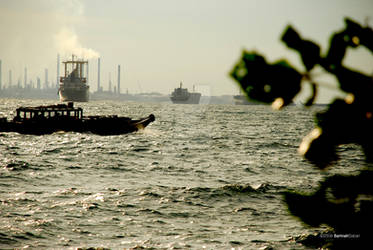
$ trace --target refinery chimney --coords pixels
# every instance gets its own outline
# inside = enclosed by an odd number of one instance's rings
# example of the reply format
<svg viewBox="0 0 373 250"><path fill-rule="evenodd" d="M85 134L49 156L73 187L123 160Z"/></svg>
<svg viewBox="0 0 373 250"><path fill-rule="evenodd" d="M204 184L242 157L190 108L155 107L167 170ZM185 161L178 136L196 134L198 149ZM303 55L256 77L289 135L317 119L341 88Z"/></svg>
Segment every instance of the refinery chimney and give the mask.
<svg viewBox="0 0 373 250"><path fill-rule="evenodd" d="M89 64L87 59L86 72L86 82L88 86L89 84Z"/></svg>
<svg viewBox="0 0 373 250"><path fill-rule="evenodd" d="M110 94L112 91L112 87L111 76L111 72L109 72L109 90Z"/></svg>
<svg viewBox="0 0 373 250"><path fill-rule="evenodd" d="M24 73L24 88L28 87L27 86L27 69L25 66Z"/></svg>
<svg viewBox="0 0 373 250"><path fill-rule="evenodd" d="M118 65L118 77L117 90L118 96L120 93L120 65Z"/></svg>
<svg viewBox="0 0 373 250"><path fill-rule="evenodd" d="M0 91L2 88L2 62L0 59Z"/></svg>
<svg viewBox="0 0 373 250"><path fill-rule="evenodd" d="M49 88L48 79L48 70L49 69L45 68L45 88Z"/></svg>
<svg viewBox="0 0 373 250"><path fill-rule="evenodd" d="M57 77L56 81L58 87L59 86L59 82L61 81L59 81L60 75L60 56L61 55L57 54ZM46 82L47 84L47 79Z"/></svg>
<svg viewBox="0 0 373 250"><path fill-rule="evenodd" d="M37 89L40 90L41 88L41 82L39 77L37 77Z"/></svg>
<svg viewBox="0 0 373 250"><path fill-rule="evenodd" d="M12 70L9 70L9 83L8 81L9 87L11 87L12 83Z"/></svg>
<svg viewBox="0 0 373 250"><path fill-rule="evenodd" d="M97 81L97 92L101 92L100 81L100 58L98 58L98 74L97 78L98 76Z"/></svg>

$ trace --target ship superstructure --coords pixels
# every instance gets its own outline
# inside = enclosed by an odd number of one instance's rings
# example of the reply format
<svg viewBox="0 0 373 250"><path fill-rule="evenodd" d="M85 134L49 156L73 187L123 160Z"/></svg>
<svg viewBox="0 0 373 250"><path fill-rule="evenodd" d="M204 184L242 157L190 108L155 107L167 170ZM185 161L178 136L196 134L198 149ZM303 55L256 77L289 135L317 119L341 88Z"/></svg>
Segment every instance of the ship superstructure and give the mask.
<svg viewBox="0 0 373 250"><path fill-rule="evenodd" d="M182 104L199 104L201 93L197 93L193 91L192 93L189 92L187 88L182 88L182 82L180 82L180 86L179 88L175 88L173 92L172 93L170 98L173 103Z"/></svg>
<svg viewBox="0 0 373 250"><path fill-rule="evenodd" d="M60 101L75 102L88 102L89 98L89 87L87 83L87 79L84 73L85 68L88 67L88 61L80 60L74 60L74 56L72 56L72 60L65 61L63 62L65 71L65 75L60 77L59 91Z"/></svg>

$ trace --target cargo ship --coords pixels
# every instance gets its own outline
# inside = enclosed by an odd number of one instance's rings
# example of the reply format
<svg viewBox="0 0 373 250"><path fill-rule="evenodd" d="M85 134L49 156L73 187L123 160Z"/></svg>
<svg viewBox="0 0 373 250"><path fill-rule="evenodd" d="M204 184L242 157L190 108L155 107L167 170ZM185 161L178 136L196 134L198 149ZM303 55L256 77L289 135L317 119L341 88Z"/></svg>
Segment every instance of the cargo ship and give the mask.
<svg viewBox="0 0 373 250"><path fill-rule="evenodd" d="M179 88L175 88L173 92L172 93L170 98L173 103L180 104L199 104L201 93L198 93L194 92L194 87L192 93L189 92L187 88L182 88L182 82L180 82L180 86Z"/></svg>
<svg viewBox="0 0 373 250"><path fill-rule="evenodd" d="M89 98L89 87L87 83L87 79L84 74L85 67L88 67L88 61L80 60L74 60L74 56L72 56L72 60L65 61L63 62L65 71L65 75L60 77L60 81L58 93L59 93L60 101L67 102L88 102Z"/></svg>

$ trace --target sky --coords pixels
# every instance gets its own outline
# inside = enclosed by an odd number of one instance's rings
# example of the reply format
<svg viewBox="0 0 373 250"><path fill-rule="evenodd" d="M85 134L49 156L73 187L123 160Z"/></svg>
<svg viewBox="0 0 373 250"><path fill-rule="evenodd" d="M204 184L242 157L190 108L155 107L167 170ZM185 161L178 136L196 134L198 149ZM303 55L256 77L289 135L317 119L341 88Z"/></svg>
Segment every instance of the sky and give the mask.
<svg viewBox="0 0 373 250"><path fill-rule="evenodd" d="M56 82L56 69L57 53L64 61L74 54L89 61L89 83L92 92L97 90L97 58L101 57L101 85L107 90L110 75L114 87L117 77L117 67L121 64L121 91L130 93L153 92L168 94L182 81L184 87L192 89L194 84L203 95L239 94L238 85L229 77L229 72L240 57L243 49L256 51L264 55L271 62L284 57L300 70L303 70L298 54L287 49L280 39L282 33L288 24L292 24L302 36L319 43L324 54L327 50L327 45L332 33L344 28L344 17L350 17L356 21L373 26L373 0L312 0L187 0L59 0L0 0L0 60L2 60L2 84L8 84L8 71L12 70L13 85L19 78L23 82L24 67L27 67L28 79L35 81L38 76L44 81L44 69L49 68L49 81ZM348 50L345 64L369 74L373 74L373 56L366 49ZM324 102L332 97L335 79L322 73L320 80L326 87L324 94L320 96L319 102ZM307 95L307 85L303 94Z"/></svg>

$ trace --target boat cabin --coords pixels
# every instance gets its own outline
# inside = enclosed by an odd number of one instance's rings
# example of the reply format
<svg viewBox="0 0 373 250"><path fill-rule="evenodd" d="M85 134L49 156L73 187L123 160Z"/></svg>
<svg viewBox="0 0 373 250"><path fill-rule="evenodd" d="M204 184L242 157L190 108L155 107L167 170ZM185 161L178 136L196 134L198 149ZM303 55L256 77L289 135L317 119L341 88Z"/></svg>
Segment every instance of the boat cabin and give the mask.
<svg viewBox="0 0 373 250"><path fill-rule="evenodd" d="M72 101L67 104L61 104L45 106L31 107L21 107L16 110L16 116L14 117L14 121L22 121L32 119L46 119L62 117L64 118L77 119L81 120L83 117L83 108L74 108Z"/></svg>

